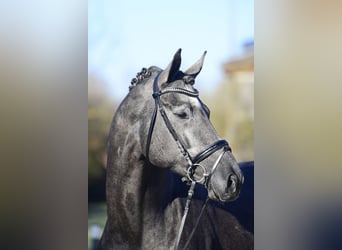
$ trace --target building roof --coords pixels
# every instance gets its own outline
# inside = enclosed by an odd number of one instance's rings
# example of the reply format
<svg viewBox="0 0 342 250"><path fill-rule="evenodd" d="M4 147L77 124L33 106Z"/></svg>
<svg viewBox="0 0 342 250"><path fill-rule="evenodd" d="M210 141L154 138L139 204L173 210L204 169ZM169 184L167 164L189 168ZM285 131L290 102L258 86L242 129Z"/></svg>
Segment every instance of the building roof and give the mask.
<svg viewBox="0 0 342 250"><path fill-rule="evenodd" d="M249 42L244 45L244 53L240 56L236 58L232 59L226 63L224 63L223 68L225 73L230 74L240 72L253 72L254 70L254 42Z"/></svg>

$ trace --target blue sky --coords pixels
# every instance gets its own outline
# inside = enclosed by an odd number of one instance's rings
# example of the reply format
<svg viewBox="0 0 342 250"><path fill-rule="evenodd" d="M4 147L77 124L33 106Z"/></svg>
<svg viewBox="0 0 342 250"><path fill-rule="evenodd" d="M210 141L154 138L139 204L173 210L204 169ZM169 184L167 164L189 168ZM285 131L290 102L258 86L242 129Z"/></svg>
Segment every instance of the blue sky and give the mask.
<svg viewBox="0 0 342 250"><path fill-rule="evenodd" d="M113 1L101 0L88 0L88 70L90 74L94 74L100 77L108 83L111 93L115 98L122 99L128 92L128 88L131 80L142 67L147 67L154 65L165 68L178 48L182 48L182 64L181 69L185 69L190 66L207 50L207 54L203 69L196 82L197 88L201 91L212 91L223 78L222 64L231 58L242 53L242 44L253 39L254 35L254 2L250 0L217 0L209 1L177 0L166 2L151 0L140 1L118 0Z"/></svg>

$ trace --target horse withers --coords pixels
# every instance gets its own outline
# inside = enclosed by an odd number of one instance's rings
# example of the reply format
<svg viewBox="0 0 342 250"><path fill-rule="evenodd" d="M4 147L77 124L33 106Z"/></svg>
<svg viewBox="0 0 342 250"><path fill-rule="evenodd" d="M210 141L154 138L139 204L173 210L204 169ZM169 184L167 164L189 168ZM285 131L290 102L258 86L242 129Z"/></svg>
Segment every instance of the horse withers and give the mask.
<svg viewBox="0 0 342 250"><path fill-rule="evenodd" d="M195 79L202 69L205 54L193 65L184 72L180 71L181 57L180 48L164 71L154 66L142 70L132 82L129 93L119 106L113 119L109 135L108 157L106 175L107 210L108 216L105 228L100 243L100 249L184 249L253 249L253 236L242 227L233 215L214 206L203 207L202 201L193 200L189 209L193 189L190 189L188 199L173 195L176 183L174 174L178 175L193 188L198 183L207 189L208 197L214 201L225 202L237 199L243 182L242 174L227 142L219 137L209 119L210 109L200 100L198 91L194 87Z"/></svg>

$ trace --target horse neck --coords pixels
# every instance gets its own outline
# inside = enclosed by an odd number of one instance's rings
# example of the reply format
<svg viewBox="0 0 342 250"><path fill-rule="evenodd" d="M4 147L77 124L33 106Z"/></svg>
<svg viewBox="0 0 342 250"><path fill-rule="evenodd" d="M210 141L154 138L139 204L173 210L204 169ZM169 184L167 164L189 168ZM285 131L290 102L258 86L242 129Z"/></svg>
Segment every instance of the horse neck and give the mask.
<svg viewBox="0 0 342 250"><path fill-rule="evenodd" d="M134 126L130 126L126 123L123 127L112 126L109 140L107 173L107 189L108 223L113 231L118 232L122 241L136 242L138 245L142 237L141 233L147 222L153 224L158 220L162 220L164 212L171 200L171 190L173 181L169 170L156 167L150 164L146 163L142 153L142 147L139 134L139 125ZM124 123L114 120L112 124L119 123Z"/></svg>

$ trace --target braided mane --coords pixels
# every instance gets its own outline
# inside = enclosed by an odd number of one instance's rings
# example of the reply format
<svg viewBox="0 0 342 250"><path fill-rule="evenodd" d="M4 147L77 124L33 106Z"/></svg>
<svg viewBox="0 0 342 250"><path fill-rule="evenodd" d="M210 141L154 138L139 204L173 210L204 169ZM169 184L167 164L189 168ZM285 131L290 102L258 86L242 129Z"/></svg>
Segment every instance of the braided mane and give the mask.
<svg viewBox="0 0 342 250"><path fill-rule="evenodd" d="M130 91L137 85L143 82L148 79L152 74L153 73L161 70L161 69L155 66L152 66L148 68L148 69L144 67L141 70L141 71L136 74L136 77L131 80L131 85L129 87L129 91Z"/></svg>

